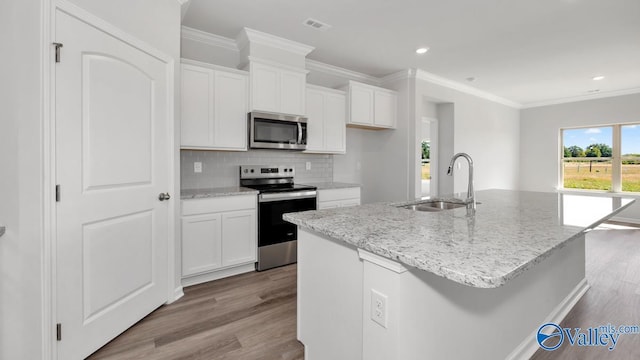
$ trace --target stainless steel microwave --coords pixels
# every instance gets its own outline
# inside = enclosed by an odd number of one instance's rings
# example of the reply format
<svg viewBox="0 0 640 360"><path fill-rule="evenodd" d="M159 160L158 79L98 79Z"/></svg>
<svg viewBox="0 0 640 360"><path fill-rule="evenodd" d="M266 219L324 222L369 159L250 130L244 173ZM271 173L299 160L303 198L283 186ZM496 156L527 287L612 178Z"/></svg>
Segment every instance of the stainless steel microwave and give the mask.
<svg viewBox="0 0 640 360"><path fill-rule="evenodd" d="M305 150L307 145L307 118L300 116L263 112L251 112L248 114L249 142L250 148L274 149L297 150Z"/></svg>

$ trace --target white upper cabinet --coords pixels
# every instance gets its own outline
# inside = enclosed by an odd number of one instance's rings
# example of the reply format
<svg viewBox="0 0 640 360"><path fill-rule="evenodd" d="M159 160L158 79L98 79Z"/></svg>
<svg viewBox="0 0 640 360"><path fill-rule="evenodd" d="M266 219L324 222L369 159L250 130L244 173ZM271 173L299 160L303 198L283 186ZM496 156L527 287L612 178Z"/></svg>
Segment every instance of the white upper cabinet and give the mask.
<svg viewBox="0 0 640 360"><path fill-rule="evenodd" d="M371 128L387 128L392 129L396 127L397 115L397 93L394 91L353 81L350 81L348 86L344 88L348 92L349 103L347 124L353 126Z"/></svg>
<svg viewBox="0 0 640 360"><path fill-rule="evenodd" d="M252 61L249 66L251 87L251 110L283 113L297 115L306 115L305 104L306 70L283 67Z"/></svg>
<svg viewBox="0 0 640 360"><path fill-rule="evenodd" d="M215 66L201 65L183 61L182 67L181 110L181 148L216 150L247 150L247 145L248 79L246 72L230 69L224 69Z"/></svg>
<svg viewBox="0 0 640 360"><path fill-rule="evenodd" d="M307 132L308 136L306 153L344 153L346 149L345 127L346 109L346 96L344 92L340 91L316 86L308 85L306 94L307 114L308 121L307 126Z"/></svg>

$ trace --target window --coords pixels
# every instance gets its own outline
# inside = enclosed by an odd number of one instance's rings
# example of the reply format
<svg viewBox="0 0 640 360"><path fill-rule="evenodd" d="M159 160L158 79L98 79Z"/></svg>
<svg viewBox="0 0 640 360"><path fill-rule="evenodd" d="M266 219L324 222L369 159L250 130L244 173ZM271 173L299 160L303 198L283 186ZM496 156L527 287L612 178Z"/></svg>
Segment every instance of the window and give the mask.
<svg viewBox="0 0 640 360"><path fill-rule="evenodd" d="M633 124L629 125L618 125L561 130L562 146L562 187L566 189L598 190L616 192L640 192L640 124Z"/></svg>

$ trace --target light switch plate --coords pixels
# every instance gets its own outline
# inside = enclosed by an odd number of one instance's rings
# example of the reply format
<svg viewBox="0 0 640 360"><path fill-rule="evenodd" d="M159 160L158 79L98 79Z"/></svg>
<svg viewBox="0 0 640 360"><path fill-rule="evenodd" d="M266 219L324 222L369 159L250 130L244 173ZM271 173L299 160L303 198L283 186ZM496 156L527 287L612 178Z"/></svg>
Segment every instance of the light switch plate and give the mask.
<svg viewBox="0 0 640 360"><path fill-rule="evenodd" d="M197 173L202 173L202 162L194 162L194 172Z"/></svg>

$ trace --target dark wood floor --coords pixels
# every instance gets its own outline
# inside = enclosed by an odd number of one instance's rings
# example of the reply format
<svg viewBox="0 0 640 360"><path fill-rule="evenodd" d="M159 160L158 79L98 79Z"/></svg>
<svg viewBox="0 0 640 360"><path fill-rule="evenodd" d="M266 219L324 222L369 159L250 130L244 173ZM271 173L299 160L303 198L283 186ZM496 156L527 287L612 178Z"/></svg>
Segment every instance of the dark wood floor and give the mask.
<svg viewBox="0 0 640 360"><path fill-rule="evenodd" d="M184 297L173 304L160 308L92 355L89 359L169 359L173 360L192 359L240 359L247 360L260 359L295 360L304 358L303 346L296 339L296 266L292 265L263 272L246 274L186 288ZM568 315L561 326L586 328L609 324L640 325L640 229L627 229L618 231L596 230L587 235L587 275L591 288ZM640 335L621 335L616 349L610 352L604 348L582 348L565 345L552 352L539 350L532 359L640 359Z"/></svg>
<svg viewBox="0 0 640 360"><path fill-rule="evenodd" d="M296 339L296 265L292 265L267 271L246 274L185 288L185 296L171 305L161 307L88 358L94 360L103 359L188 360L205 359L209 360L228 359L300 360L304 358L304 348Z"/></svg>
<svg viewBox="0 0 640 360"><path fill-rule="evenodd" d="M561 323L561 327L580 328L584 329L608 324L617 325L640 325L640 229L616 229L616 231L604 230L596 230L587 234L586 247L586 276L591 287ZM640 359L640 334L621 334L614 351L603 347L587 347L571 346L565 341L561 347L553 351L538 350L531 359L537 360L556 359L568 360L611 359Z"/></svg>

